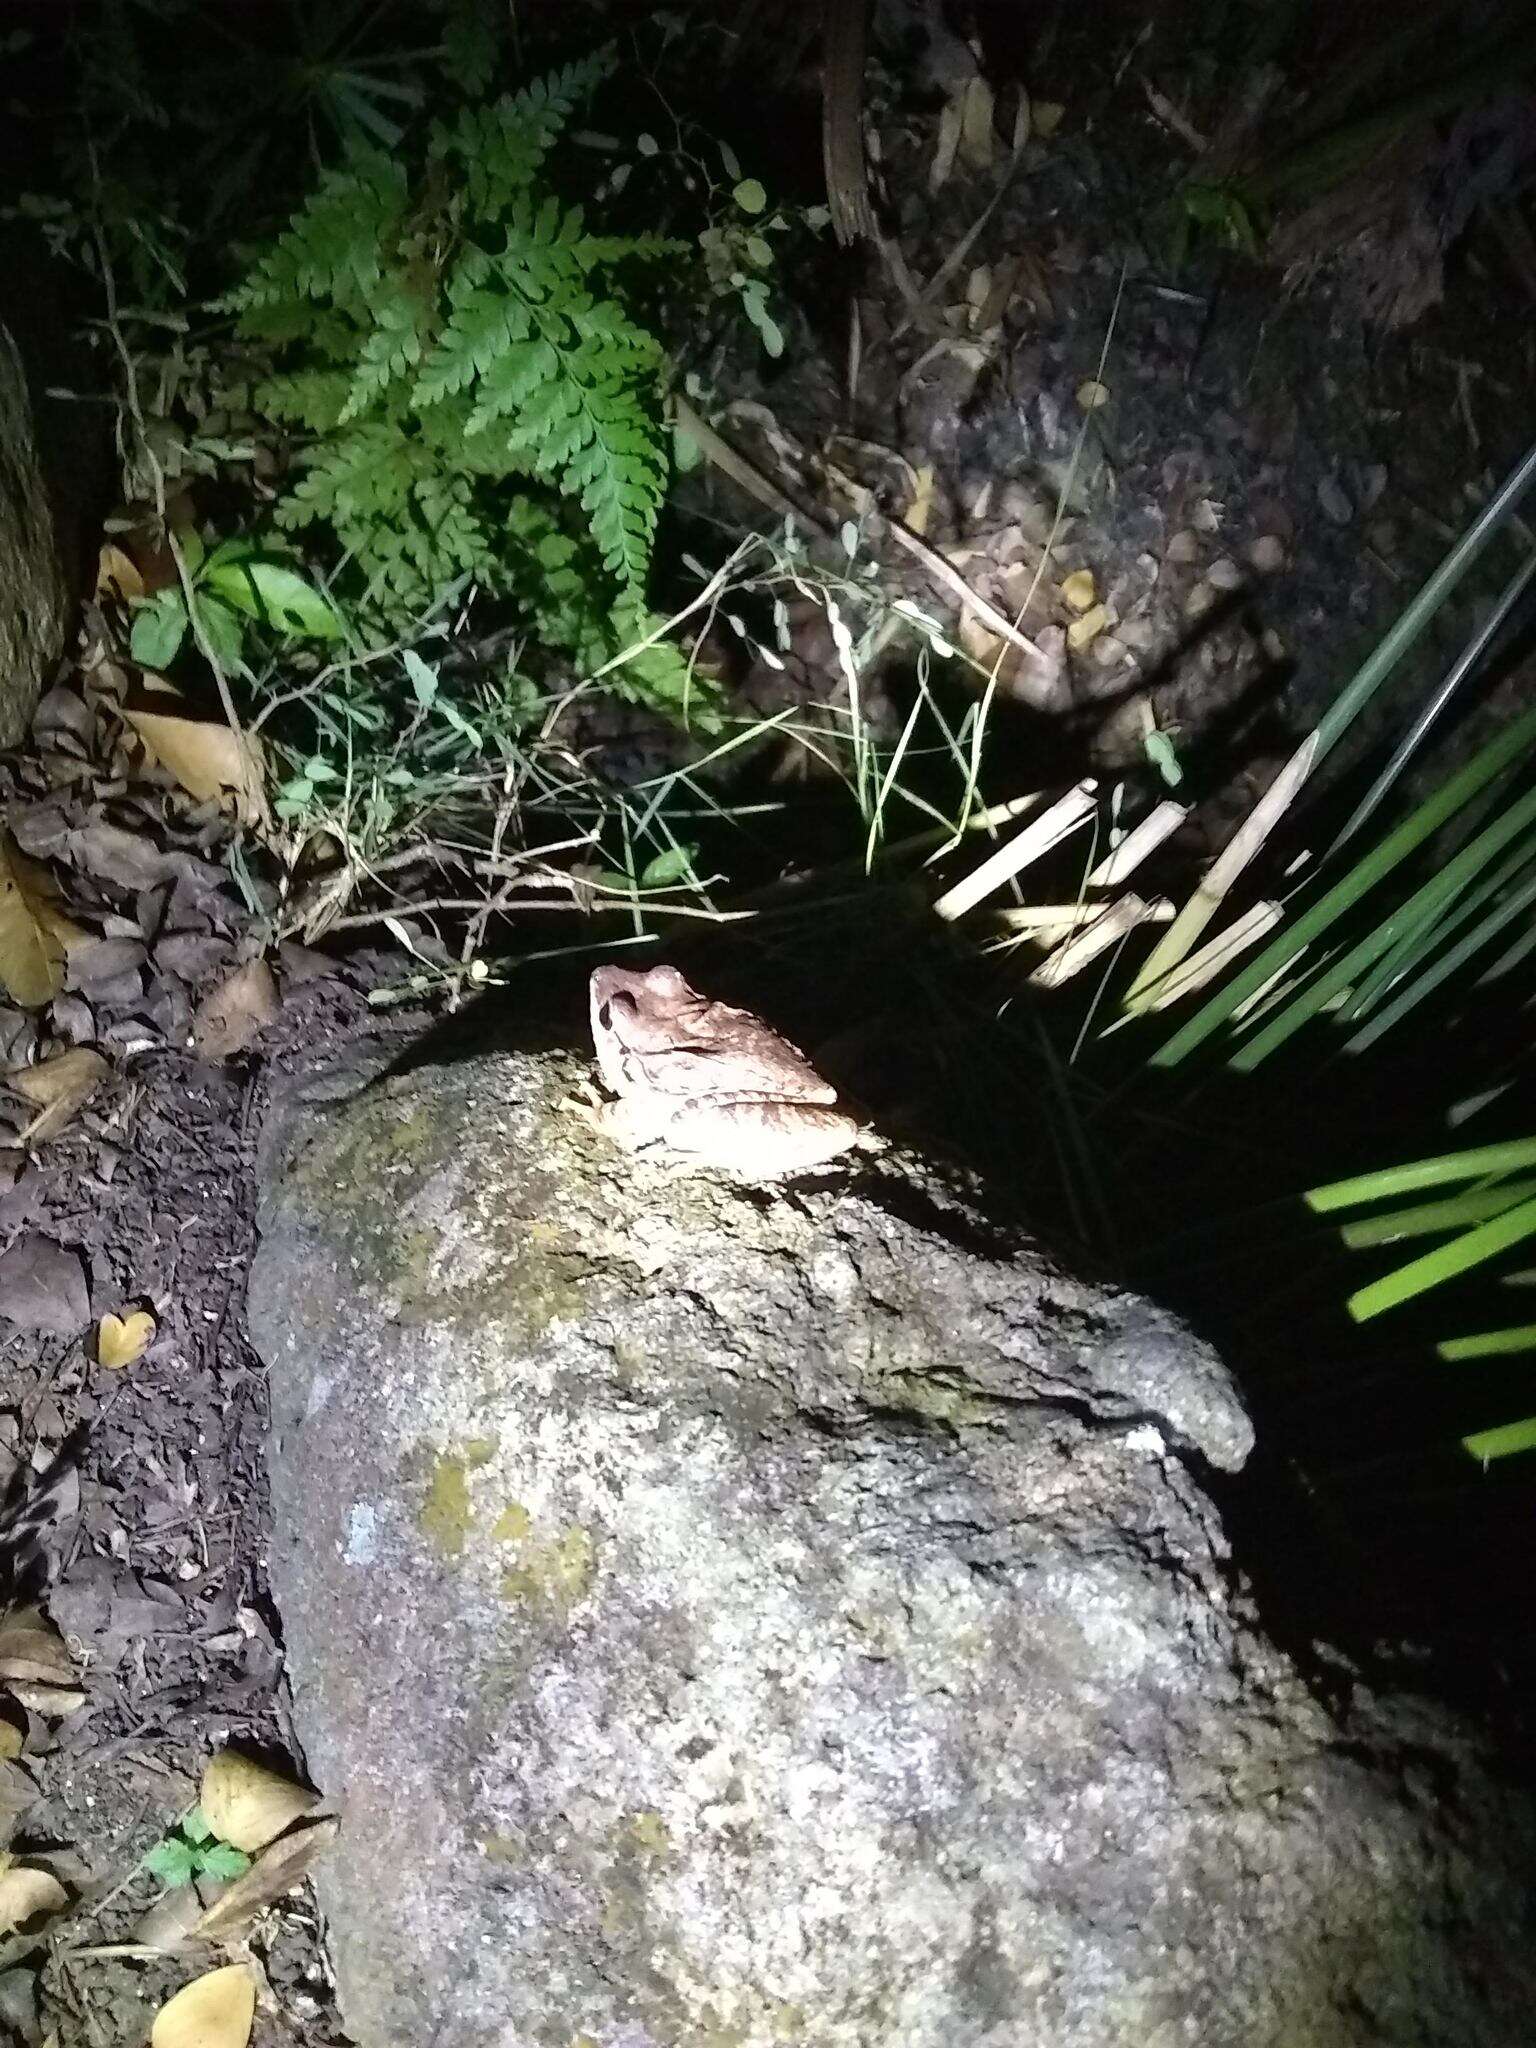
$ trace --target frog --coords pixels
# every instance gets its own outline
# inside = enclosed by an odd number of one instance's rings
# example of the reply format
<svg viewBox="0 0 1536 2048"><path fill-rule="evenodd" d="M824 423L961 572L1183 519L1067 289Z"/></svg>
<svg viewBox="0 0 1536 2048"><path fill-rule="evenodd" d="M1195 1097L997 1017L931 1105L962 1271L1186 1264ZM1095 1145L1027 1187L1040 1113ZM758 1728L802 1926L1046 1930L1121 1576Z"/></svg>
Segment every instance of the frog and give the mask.
<svg viewBox="0 0 1536 2048"><path fill-rule="evenodd" d="M698 992L673 965L636 970L604 965L592 971L589 986L590 1019L597 1065L607 1100L592 1091L583 1113L609 1140L634 1153L656 1146L696 1163L754 1180L778 1179L820 1168L861 1142L863 1127L804 1053L754 1013L712 999Z"/></svg>

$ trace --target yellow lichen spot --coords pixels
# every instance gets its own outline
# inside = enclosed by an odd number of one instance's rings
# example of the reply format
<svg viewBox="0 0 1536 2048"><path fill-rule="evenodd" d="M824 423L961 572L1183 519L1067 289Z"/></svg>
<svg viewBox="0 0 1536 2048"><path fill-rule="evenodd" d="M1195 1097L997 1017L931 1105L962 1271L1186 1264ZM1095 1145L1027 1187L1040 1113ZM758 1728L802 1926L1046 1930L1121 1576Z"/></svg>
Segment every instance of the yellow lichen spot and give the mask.
<svg viewBox="0 0 1536 2048"><path fill-rule="evenodd" d="M503 1507L491 1531L491 1540L495 1542L521 1542L527 1538L532 1528L532 1518L527 1509L520 1502L512 1501Z"/></svg>
<svg viewBox="0 0 1536 2048"><path fill-rule="evenodd" d="M502 1574L501 1597L508 1602L549 1608L564 1616L588 1595L595 1576L595 1545L589 1531L575 1524L556 1537L538 1538L529 1532L519 1562Z"/></svg>
<svg viewBox="0 0 1536 2048"><path fill-rule="evenodd" d="M636 1845L647 1855L659 1857L669 1854L671 1847L670 1834L662 1817L654 1811L643 1810L631 1816L627 1824L627 1832Z"/></svg>
<svg viewBox="0 0 1536 2048"><path fill-rule="evenodd" d="M494 1439L476 1438L465 1445L463 1456L466 1467L470 1470L478 1469L489 1463L494 1456L497 1447Z"/></svg>
<svg viewBox="0 0 1536 2048"><path fill-rule="evenodd" d="M440 1455L434 1463L419 1521L423 1534L444 1556L457 1557L464 1549L472 1514L465 1465L461 1458Z"/></svg>
<svg viewBox="0 0 1536 2048"><path fill-rule="evenodd" d="M493 1833L482 1838L480 1844L481 1851L488 1861L505 1866L518 1866L527 1861L527 1848L525 1842L519 1838Z"/></svg>
<svg viewBox="0 0 1536 2048"><path fill-rule="evenodd" d="M803 2007L785 2002L777 2002L771 2016L772 2038L777 2042L794 2042L800 2040L804 2033L806 2022Z"/></svg>

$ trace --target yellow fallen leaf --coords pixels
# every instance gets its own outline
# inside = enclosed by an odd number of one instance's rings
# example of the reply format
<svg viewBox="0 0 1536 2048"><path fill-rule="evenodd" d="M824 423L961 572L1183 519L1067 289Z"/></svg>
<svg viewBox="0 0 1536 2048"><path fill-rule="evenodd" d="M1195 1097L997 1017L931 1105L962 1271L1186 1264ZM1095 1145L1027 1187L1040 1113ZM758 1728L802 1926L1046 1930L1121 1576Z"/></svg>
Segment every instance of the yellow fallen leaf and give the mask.
<svg viewBox="0 0 1536 2048"><path fill-rule="evenodd" d="M137 566L127 552L115 543L108 541L103 544L99 552L96 588L97 598L115 596L125 602L145 596L144 580Z"/></svg>
<svg viewBox="0 0 1536 2048"><path fill-rule="evenodd" d="M1088 379L1079 385L1075 394L1078 404L1086 411L1096 410L1107 404L1110 394L1107 388L1096 379Z"/></svg>
<svg viewBox="0 0 1536 2048"><path fill-rule="evenodd" d="M275 1017L281 1004L275 979L266 961L258 956L236 969L199 1003L192 1020L191 1043L200 1056L211 1062L227 1060L246 1048Z"/></svg>
<svg viewBox="0 0 1536 2048"><path fill-rule="evenodd" d="M155 758L193 798L229 803L242 824L259 825L266 820L266 770L264 750L253 735L232 730L222 717L202 718L195 716L186 698L163 678L147 673L122 708L123 716Z"/></svg>
<svg viewBox="0 0 1536 2048"><path fill-rule="evenodd" d="M1109 613L1105 605L1099 604L1071 623L1067 631L1068 646L1075 652L1079 652L1090 644L1105 628L1109 622Z"/></svg>
<svg viewBox="0 0 1536 2048"><path fill-rule="evenodd" d="M55 1054L33 1066L11 1068L0 1072L0 1082L11 1092L38 1106L40 1112L20 1134L21 1144L40 1144L65 1128L110 1072L109 1063L92 1048L80 1046Z"/></svg>
<svg viewBox="0 0 1536 2048"><path fill-rule="evenodd" d="M245 1964L233 1964L207 1973L186 1986L159 2009L150 2033L151 2048L246 2048L255 2018L255 1981Z"/></svg>
<svg viewBox="0 0 1536 2048"><path fill-rule="evenodd" d="M0 828L0 985L13 1002L24 1008L42 1007L62 990L68 945L85 935L63 912L59 892L47 870L23 854L10 833Z"/></svg>
<svg viewBox="0 0 1536 2048"><path fill-rule="evenodd" d="M203 1773L198 1804L207 1822L219 1838L251 1855L264 1848L317 1803L319 1795L247 1757L225 1749L211 1758Z"/></svg>
<svg viewBox="0 0 1536 2048"><path fill-rule="evenodd" d="M8 1934L39 1914L57 1914L67 1903L67 1894L57 1879L49 1872L16 1864L11 1864L0 1872L0 1934Z"/></svg>
<svg viewBox="0 0 1536 2048"><path fill-rule="evenodd" d="M146 1311L136 1309L124 1319L109 1311L100 1318L96 1336L96 1353L98 1364L112 1370L124 1369L142 1357L157 1333L156 1319Z"/></svg>
<svg viewBox="0 0 1536 2048"><path fill-rule="evenodd" d="M0 1720L0 1762L12 1761L21 1755L24 1747L25 1739L24 1731L8 1720Z"/></svg>
<svg viewBox="0 0 1536 2048"><path fill-rule="evenodd" d="M1092 571L1085 569L1070 573L1061 584L1062 596L1072 610L1079 613L1086 613L1096 601L1095 580Z"/></svg>
<svg viewBox="0 0 1536 2048"><path fill-rule="evenodd" d="M998 148L994 126L995 105L993 92L987 81L978 73L967 81L961 95L959 154L962 161L974 170L985 170L994 163Z"/></svg>
<svg viewBox="0 0 1536 2048"><path fill-rule="evenodd" d="M933 464L924 464L916 470L915 489L903 515L903 523L912 531L922 535L927 531L933 506L935 482L935 470Z"/></svg>

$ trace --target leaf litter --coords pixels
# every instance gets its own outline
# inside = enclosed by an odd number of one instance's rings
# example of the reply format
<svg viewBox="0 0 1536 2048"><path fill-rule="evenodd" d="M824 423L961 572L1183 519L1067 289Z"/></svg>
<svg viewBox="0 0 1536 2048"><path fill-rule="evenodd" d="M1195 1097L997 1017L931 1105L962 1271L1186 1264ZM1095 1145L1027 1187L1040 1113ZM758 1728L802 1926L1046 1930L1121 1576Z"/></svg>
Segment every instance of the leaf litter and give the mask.
<svg viewBox="0 0 1536 2048"><path fill-rule="evenodd" d="M316 1794L247 1758L294 1753L265 1578L264 1385L243 1337L241 1292L253 1233L254 1144L264 1060L281 1066L328 1044L342 1050L382 1028L365 995L382 955L349 966L294 948L268 958L257 935L276 890L249 876L244 897L224 864L233 804L249 811L236 756L216 734L204 789L190 793L125 749L111 714L66 682L44 698L29 754L0 757L5 832L0 914L0 1848L16 1860L0 1872L0 2025L30 2043L82 2039L79 2000L89 2002L93 2043L137 2048L154 2009L154 2042L340 2042L317 1916L301 1884L339 1824L312 1814ZM212 1804L257 1850L253 1861L218 1837L175 1909L145 1860L196 1802L202 1761L217 1752ZM237 1942L248 1960L189 1982L185 1949L223 1964ZM73 1845L79 1882L30 1851L50 1842ZM153 1912L166 1924L165 1954L138 1931Z"/></svg>

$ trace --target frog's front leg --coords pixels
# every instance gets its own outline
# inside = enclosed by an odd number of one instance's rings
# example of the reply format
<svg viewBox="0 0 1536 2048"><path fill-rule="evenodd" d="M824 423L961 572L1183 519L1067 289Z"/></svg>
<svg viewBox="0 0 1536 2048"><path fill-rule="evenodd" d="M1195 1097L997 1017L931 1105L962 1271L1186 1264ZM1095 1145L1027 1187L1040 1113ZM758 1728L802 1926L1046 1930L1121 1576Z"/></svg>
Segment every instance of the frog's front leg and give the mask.
<svg viewBox="0 0 1536 2048"><path fill-rule="evenodd" d="M661 1139L665 1117L658 1115L655 1104L631 1095L606 1100L590 1082L566 1099L570 1108L608 1140L624 1150L635 1152Z"/></svg>

